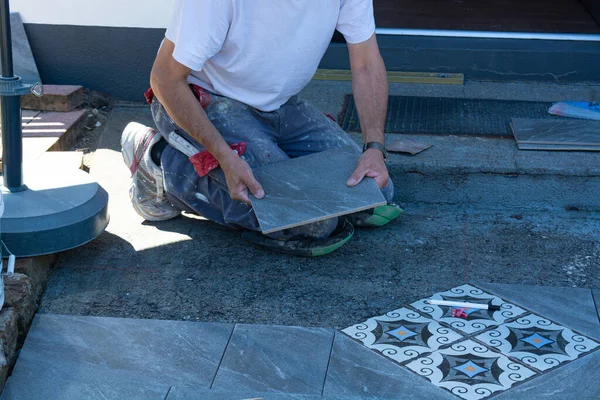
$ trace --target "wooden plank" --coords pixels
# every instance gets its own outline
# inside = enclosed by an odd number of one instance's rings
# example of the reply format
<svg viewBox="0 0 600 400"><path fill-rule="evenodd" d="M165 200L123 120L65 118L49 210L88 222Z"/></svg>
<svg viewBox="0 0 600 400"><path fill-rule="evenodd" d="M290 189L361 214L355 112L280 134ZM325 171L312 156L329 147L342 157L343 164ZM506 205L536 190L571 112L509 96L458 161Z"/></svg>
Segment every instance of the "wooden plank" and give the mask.
<svg viewBox="0 0 600 400"><path fill-rule="evenodd" d="M519 148L531 150L537 149L542 150L579 150L600 151L600 121L595 121L571 119L562 119L542 120L518 118L513 118L510 125Z"/></svg>
<svg viewBox="0 0 600 400"><path fill-rule="evenodd" d="M416 72L392 71L387 71L388 82L393 83L411 83L434 84L463 85L464 83L464 74L460 73L438 73ZM352 77L350 70L319 69L313 78L315 80L351 81Z"/></svg>

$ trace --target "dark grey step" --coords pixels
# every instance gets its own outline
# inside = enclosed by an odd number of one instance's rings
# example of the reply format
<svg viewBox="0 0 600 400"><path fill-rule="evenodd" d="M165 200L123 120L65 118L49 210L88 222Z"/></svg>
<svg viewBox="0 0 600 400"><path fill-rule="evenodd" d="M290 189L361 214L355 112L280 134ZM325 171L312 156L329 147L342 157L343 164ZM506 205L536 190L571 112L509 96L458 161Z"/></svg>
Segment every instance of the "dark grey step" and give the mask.
<svg viewBox="0 0 600 400"><path fill-rule="evenodd" d="M532 210L549 209L583 210L592 211L600 210L600 153L595 152L539 151L518 150L514 139L496 139L475 137L388 134L387 143L402 138L415 139L434 145L418 155L391 154L388 158L388 168L396 188L396 201L405 204L440 204L464 206L486 209L528 209ZM357 142L362 139L356 134Z"/></svg>

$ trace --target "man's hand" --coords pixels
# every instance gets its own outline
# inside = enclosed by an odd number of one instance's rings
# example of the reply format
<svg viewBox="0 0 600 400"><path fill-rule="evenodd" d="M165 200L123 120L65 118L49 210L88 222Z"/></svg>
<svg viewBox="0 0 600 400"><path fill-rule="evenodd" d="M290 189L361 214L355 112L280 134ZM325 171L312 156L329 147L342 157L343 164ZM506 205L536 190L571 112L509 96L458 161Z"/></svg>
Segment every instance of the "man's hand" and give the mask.
<svg viewBox="0 0 600 400"><path fill-rule="evenodd" d="M248 188L256 198L263 198L265 194L263 188L254 177L251 169L247 162L240 158L234 153L230 156L225 162L221 162L221 167L225 173L226 181L229 190L230 196L233 200L241 201L245 203L250 204Z"/></svg>
<svg viewBox="0 0 600 400"><path fill-rule="evenodd" d="M385 164L385 160L382 152L376 149L367 149L362 155L359 161L359 164L350 178L347 182L348 186L356 186L365 176L368 177L374 178L379 188L382 189L388 184L389 174Z"/></svg>

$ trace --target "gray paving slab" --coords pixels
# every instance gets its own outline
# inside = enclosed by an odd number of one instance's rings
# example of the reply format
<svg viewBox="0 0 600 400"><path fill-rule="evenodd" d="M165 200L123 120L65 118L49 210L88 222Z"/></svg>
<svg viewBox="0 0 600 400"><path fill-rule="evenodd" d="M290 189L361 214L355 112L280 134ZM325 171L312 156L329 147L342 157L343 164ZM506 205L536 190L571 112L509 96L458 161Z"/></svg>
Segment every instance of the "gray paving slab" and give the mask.
<svg viewBox="0 0 600 400"><path fill-rule="evenodd" d="M137 381L127 385L123 384L116 385L110 382L90 382L63 380L54 377L50 379L31 377L22 376L10 376L0 399L5 400L118 400L126 399L131 400L164 400L170 389L169 385L161 384L151 381Z"/></svg>
<svg viewBox="0 0 600 400"><path fill-rule="evenodd" d="M263 233L269 233L363 210L386 204L385 199L372 178L366 178L354 187L349 187L346 182L358 164L359 155L352 150L342 149L318 153L261 166L253 170L254 175L264 188L266 195L261 199L251 198L253 207Z"/></svg>
<svg viewBox="0 0 600 400"><path fill-rule="evenodd" d="M336 332L334 343L329 365L323 393L325 395L337 395L370 396L379 398L400 399L410 398L415 399L456 399L451 394L431 384L415 374L349 338L342 333Z"/></svg>
<svg viewBox="0 0 600 400"><path fill-rule="evenodd" d="M600 150L600 121L592 121L572 119L558 120L542 120L523 118L512 118L512 127L513 133L518 143L519 148L523 149L544 150L542 149L553 150Z"/></svg>
<svg viewBox="0 0 600 400"><path fill-rule="evenodd" d="M207 400L387 400L387 399L359 396L361 397L351 396L330 396L312 395L285 393L286 394L276 393L270 393L247 391L239 393L234 393L223 391L190 388L172 387L169 393L165 400L194 400L198 399Z"/></svg>
<svg viewBox="0 0 600 400"><path fill-rule="evenodd" d="M497 295L510 302L517 304L567 327L596 339L600 339L600 326L591 290L587 289L554 287L484 283L475 283L481 288Z"/></svg>
<svg viewBox="0 0 600 400"><path fill-rule="evenodd" d="M151 381L157 384L209 387L214 377L233 328L230 324L202 323L172 321L53 315L37 315L32 325L12 375L21 380L29 380L31 385L37 387L51 386L53 381L64 380L88 383L109 382L118 385L139 381Z"/></svg>
<svg viewBox="0 0 600 400"><path fill-rule="evenodd" d="M40 82L40 77L34 57L30 47L28 38L25 31L21 17L19 13L11 13L11 27L12 43L14 67L14 73L22 78L23 83L30 84Z"/></svg>
<svg viewBox="0 0 600 400"><path fill-rule="evenodd" d="M594 289L593 288L592 293L594 300L599 320L600 320L600 290L596 289Z"/></svg>
<svg viewBox="0 0 600 400"><path fill-rule="evenodd" d="M558 398L568 400L595 400L600 398L600 358L600 352L596 351L595 353L589 355L537 377L521 385L502 393L493 399L502 400L511 400L515 399L524 400L553 399Z"/></svg>
<svg viewBox="0 0 600 400"><path fill-rule="evenodd" d="M216 389L237 391L252 390L259 392L273 392L307 394L321 394L333 341L334 332L330 329L274 326L262 325L236 325L212 387Z"/></svg>

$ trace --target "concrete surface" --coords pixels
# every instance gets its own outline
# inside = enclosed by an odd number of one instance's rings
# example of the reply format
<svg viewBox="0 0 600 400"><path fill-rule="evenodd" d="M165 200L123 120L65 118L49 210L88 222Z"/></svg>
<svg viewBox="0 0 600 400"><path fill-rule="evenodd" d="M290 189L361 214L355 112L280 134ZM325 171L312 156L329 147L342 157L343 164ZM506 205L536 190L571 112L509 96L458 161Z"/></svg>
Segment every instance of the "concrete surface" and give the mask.
<svg viewBox="0 0 600 400"><path fill-rule="evenodd" d="M153 125L147 106L121 104L110 115L93 158L91 173L110 194L111 221L105 234L86 246L61 254L41 304L41 313L52 313L287 325L342 327L428 294L469 281L591 288L598 288L600 281L600 214L592 209L573 206L542 211L534 202L541 192L530 184L532 178L558 192L545 191L548 200L557 192L564 198L594 202L600 197L589 195L600 189L588 182L598 174L597 154L582 153L526 154L517 152L515 144L508 140L429 137L435 146L417 156L391 155L391 169L398 193L398 200L405 203L406 211L394 224L375 230L359 230L346 246L326 258L306 259L280 255L254 248L241 241L238 234L191 215L160 223L144 222L132 209L127 193L129 173L121 158L119 140L122 129L130 120ZM337 81L317 93L313 84L303 94L318 103L334 105L339 97ZM518 97L532 91L525 85L515 90L498 85L494 88L500 95ZM564 91L584 92L596 89L570 86L546 89L556 97ZM498 188L498 181L515 182ZM447 201L451 193L460 201ZM485 199L477 208L477 199Z"/></svg>

